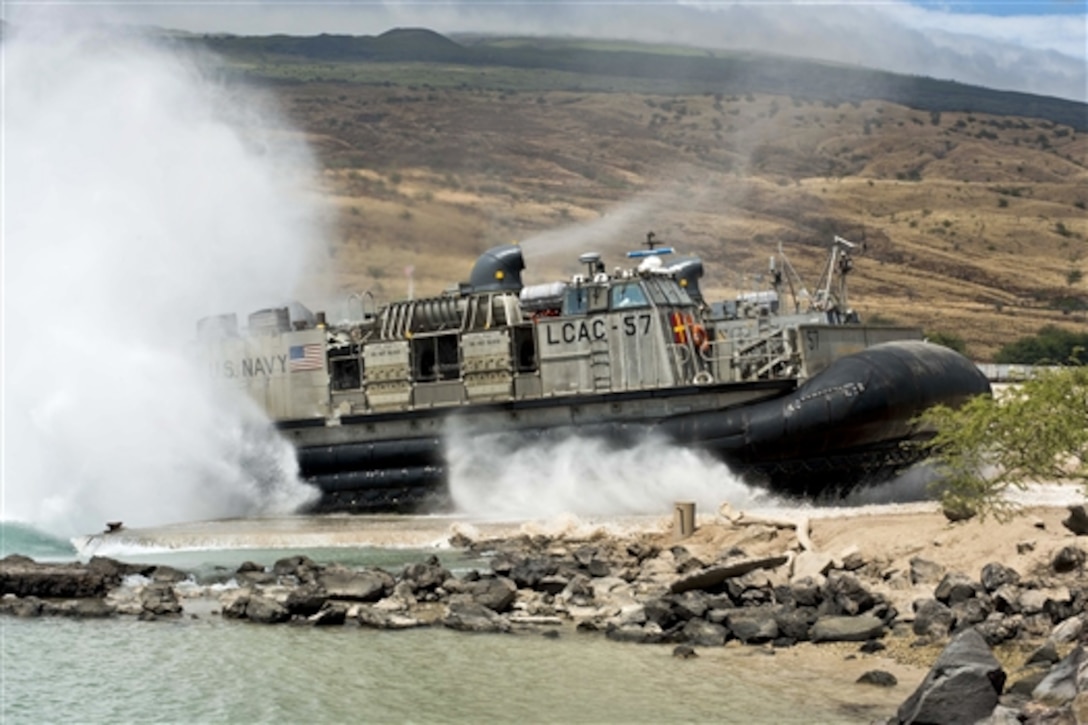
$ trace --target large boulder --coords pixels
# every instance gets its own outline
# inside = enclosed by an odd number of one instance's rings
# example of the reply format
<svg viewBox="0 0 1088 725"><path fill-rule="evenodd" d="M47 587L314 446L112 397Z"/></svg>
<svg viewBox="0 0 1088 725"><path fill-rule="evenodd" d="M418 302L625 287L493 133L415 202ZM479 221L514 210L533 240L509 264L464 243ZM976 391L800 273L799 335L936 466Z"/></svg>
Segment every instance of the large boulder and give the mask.
<svg viewBox="0 0 1088 725"><path fill-rule="evenodd" d="M775 611L775 620L778 629L779 637L784 637L794 641L805 641L809 639L809 631L811 626L817 619L816 609L809 607L790 607L782 606Z"/></svg>
<svg viewBox="0 0 1088 725"><path fill-rule="evenodd" d="M317 575L317 582L325 591L328 598L364 602L376 602L392 592L396 582L389 573L379 569L368 569L359 571L340 566L331 566Z"/></svg>
<svg viewBox="0 0 1088 725"><path fill-rule="evenodd" d="M437 556L432 555L424 562L419 562L405 566L402 573L401 580L410 583L414 592L427 591L432 591L441 586L443 582L450 578L451 574L446 568L442 566Z"/></svg>
<svg viewBox="0 0 1088 725"><path fill-rule="evenodd" d="M947 636L952 628L954 620L954 615L951 609L941 602L935 599L926 599L913 602L914 614L914 620L912 624L912 631L919 636L939 639Z"/></svg>
<svg viewBox="0 0 1088 725"><path fill-rule="evenodd" d="M900 725L930 723L974 723L993 714L1004 686L1006 674L981 635L972 628L955 636L939 656L921 684L897 711L897 721Z"/></svg>
<svg viewBox="0 0 1088 725"><path fill-rule="evenodd" d="M291 589L288 593L283 605L292 616L310 617L320 612L328 599L327 593L321 588L312 584L308 584Z"/></svg>
<svg viewBox="0 0 1088 725"><path fill-rule="evenodd" d="M354 609L348 612L347 616L355 618L361 626L376 629L398 630L424 626L428 623L409 615L383 610L370 605L355 605Z"/></svg>
<svg viewBox="0 0 1088 725"><path fill-rule="evenodd" d="M699 570L674 582L670 586L670 591L676 594L691 590L715 591L730 579L740 577L759 569L773 569L784 564L788 561L788 557L783 555L766 557L746 559Z"/></svg>
<svg viewBox="0 0 1088 725"><path fill-rule="evenodd" d="M445 627L455 630L473 632L506 632L510 630L510 623L491 609L476 602L461 602L457 601L450 603L441 621Z"/></svg>
<svg viewBox="0 0 1088 725"><path fill-rule="evenodd" d="M1088 655L1083 645L1075 648L1048 673L1033 691L1032 698L1051 706L1063 706L1069 704L1081 693L1088 693Z"/></svg>
<svg viewBox="0 0 1088 725"><path fill-rule="evenodd" d="M769 607L756 607L733 610L727 618L726 623L730 632L738 639L747 644L758 644L772 641L779 636L779 632L774 610Z"/></svg>
<svg viewBox="0 0 1088 725"><path fill-rule="evenodd" d="M996 591L1001 587L1005 585L1017 585L1020 581L1020 575L1013 569L996 562L985 564L981 571L980 580L984 590L988 593L992 593Z"/></svg>
<svg viewBox="0 0 1088 725"><path fill-rule="evenodd" d="M849 641L854 642L871 640L881 637L885 634L886 628L884 622L877 617L870 614L864 614L856 616L828 616L820 617L812 626L809 633L811 641L816 642Z"/></svg>
<svg viewBox="0 0 1088 725"><path fill-rule="evenodd" d="M13 594L19 597L58 598L73 598L104 597L111 586L116 584L114 575L76 563L43 564L24 556L11 555L0 560L0 595Z"/></svg>
<svg viewBox="0 0 1088 725"><path fill-rule="evenodd" d="M313 584L323 567L310 558L304 555L297 555L279 559L274 563L271 573L278 577L292 576L299 582L305 584Z"/></svg>
<svg viewBox="0 0 1088 725"><path fill-rule="evenodd" d="M830 615L842 615L853 616L867 611L875 605L876 599L860 582L854 575L848 573L835 571L829 574L824 588L825 596L823 607L824 613Z"/></svg>
<svg viewBox="0 0 1088 725"><path fill-rule="evenodd" d="M945 571L945 567L939 563L919 557L914 557L909 561L910 569L909 577L912 585L935 583L941 578Z"/></svg>
<svg viewBox="0 0 1088 725"><path fill-rule="evenodd" d="M285 607L274 599L263 595L255 593L250 595L245 607L245 618L258 623L272 624L284 622L290 619L291 615Z"/></svg>
<svg viewBox="0 0 1088 725"><path fill-rule="evenodd" d="M140 604L143 611L156 616L171 615L181 615L182 607L173 588L169 583L160 582L150 584L142 589L139 596Z"/></svg>
<svg viewBox="0 0 1088 725"><path fill-rule="evenodd" d="M1088 512L1086 514L1085 505L1070 505L1068 508L1070 515L1060 523L1077 536L1088 535Z"/></svg>
<svg viewBox="0 0 1088 725"><path fill-rule="evenodd" d="M497 613L503 613L510 609L516 598L517 588L513 581L503 576L481 578L477 581L469 583L464 587L464 593L473 601Z"/></svg>
<svg viewBox="0 0 1088 725"><path fill-rule="evenodd" d="M729 635L725 627L719 624L714 624L703 620L691 619L683 627L679 639L691 645L708 647L724 645Z"/></svg>
<svg viewBox="0 0 1088 725"><path fill-rule="evenodd" d="M82 598L43 603L41 614L84 619L108 618L116 614L116 608L101 598L95 597L91 598Z"/></svg>
<svg viewBox="0 0 1088 725"><path fill-rule="evenodd" d="M946 605L951 606L955 604L977 596L981 587L966 575L960 572L950 572L944 576L936 588L934 594L934 598Z"/></svg>
<svg viewBox="0 0 1088 725"><path fill-rule="evenodd" d="M1052 557L1051 566L1054 571L1058 573L1068 573L1080 569L1084 566L1086 559L1086 555L1084 550L1077 546L1071 545L1067 545L1056 551Z"/></svg>
<svg viewBox="0 0 1088 725"><path fill-rule="evenodd" d="M347 609L347 605L339 602L326 602L319 611L307 617L307 622L314 626L334 626L343 625L346 619Z"/></svg>

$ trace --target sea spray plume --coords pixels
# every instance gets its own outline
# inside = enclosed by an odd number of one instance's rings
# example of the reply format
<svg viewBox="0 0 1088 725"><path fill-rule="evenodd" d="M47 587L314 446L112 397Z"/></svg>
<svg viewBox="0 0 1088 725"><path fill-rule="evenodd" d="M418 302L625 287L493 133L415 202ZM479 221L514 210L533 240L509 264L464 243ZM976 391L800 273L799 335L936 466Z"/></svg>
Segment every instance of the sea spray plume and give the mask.
<svg viewBox="0 0 1088 725"><path fill-rule="evenodd" d="M112 519L148 525L202 517L239 515L304 498L310 490L295 481L291 450L237 392L216 390L189 347L198 317L224 310L249 311L289 295L306 260L306 242L320 238L318 212L295 187L311 173L306 149L279 128L267 102L208 80L193 60L127 35L54 30L52 26L22 25L5 39L4 110L4 347L3 516L63 534L85 533Z"/></svg>
<svg viewBox="0 0 1088 725"><path fill-rule="evenodd" d="M625 447L615 447L600 439L573 435L548 436L531 440L514 433L480 435L453 422L449 427L446 443L452 499L459 512L486 518L545 519L569 513L578 516L617 516L643 514L668 514L677 500L695 501L699 511L716 511L725 500L739 508L771 504L770 496L741 482L725 465L694 450L675 446L655 435L647 435Z"/></svg>

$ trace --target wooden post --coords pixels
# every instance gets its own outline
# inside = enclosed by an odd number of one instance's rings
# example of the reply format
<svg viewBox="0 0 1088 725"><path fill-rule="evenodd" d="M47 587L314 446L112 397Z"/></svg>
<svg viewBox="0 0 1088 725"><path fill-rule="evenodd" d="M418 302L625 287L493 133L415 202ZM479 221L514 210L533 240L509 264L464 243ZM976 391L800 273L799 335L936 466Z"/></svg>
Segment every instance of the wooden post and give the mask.
<svg viewBox="0 0 1088 725"><path fill-rule="evenodd" d="M674 535L677 540L686 538L692 535L695 530L695 502L676 502L674 506Z"/></svg>

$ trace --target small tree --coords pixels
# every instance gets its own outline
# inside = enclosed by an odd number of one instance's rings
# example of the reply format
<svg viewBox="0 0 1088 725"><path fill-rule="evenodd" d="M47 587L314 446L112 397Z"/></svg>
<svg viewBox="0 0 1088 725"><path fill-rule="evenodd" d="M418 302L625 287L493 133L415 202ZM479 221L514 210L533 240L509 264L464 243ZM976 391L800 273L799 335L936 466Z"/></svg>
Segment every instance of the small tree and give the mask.
<svg viewBox="0 0 1088 725"><path fill-rule="evenodd" d="M963 516L991 514L1002 521L1017 511L1006 495L1011 489L1023 489L1031 482L1050 481L1088 485L1088 367L1079 366L1044 372L994 397L979 396L957 409L939 405L923 415L922 420L938 431L928 446L942 476L938 482L942 504L947 512Z"/></svg>

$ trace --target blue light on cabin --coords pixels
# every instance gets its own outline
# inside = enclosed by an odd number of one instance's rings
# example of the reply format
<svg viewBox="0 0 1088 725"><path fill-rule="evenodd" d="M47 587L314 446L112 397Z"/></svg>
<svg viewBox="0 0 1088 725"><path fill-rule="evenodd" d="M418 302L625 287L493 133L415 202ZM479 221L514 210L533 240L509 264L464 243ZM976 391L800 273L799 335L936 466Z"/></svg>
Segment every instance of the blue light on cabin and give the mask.
<svg viewBox="0 0 1088 725"><path fill-rule="evenodd" d="M632 259L637 258L642 258L652 256L660 256L674 253L673 247L663 247L658 249L648 250L636 250L627 252L627 257Z"/></svg>

